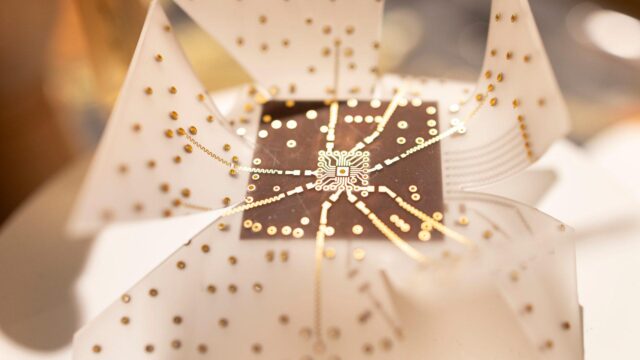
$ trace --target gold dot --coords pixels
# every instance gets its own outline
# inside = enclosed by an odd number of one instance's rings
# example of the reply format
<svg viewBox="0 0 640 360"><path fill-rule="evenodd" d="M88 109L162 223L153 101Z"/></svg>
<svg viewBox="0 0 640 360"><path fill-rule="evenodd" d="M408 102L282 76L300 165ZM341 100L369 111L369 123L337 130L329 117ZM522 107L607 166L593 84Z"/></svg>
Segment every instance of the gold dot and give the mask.
<svg viewBox="0 0 640 360"><path fill-rule="evenodd" d="M313 23L313 19L311 18L306 18L305 20L305 24L310 25Z"/></svg>
<svg viewBox="0 0 640 360"><path fill-rule="evenodd" d="M502 17L502 14L501 13L497 13L495 16L495 20L498 21L500 21Z"/></svg>
<svg viewBox="0 0 640 360"><path fill-rule="evenodd" d="M183 145L185 146L183 147L186 153L192 153L193 149L191 145L189 144L185 144L187 145Z"/></svg>
<svg viewBox="0 0 640 360"><path fill-rule="evenodd" d="M174 339L171 343L172 348L177 349L179 349L181 346L182 345L180 340Z"/></svg>
<svg viewBox="0 0 640 360"><path fill-rule="evenodd" d="M162 213L163 217L168 217L172 216L172 213L170 209L164 209Z"/></svg>
<svg viewBox="0 0 640 360"><path fill-rule="evenodd" d="M174 316L173 319L173 323L177 325L180 325L182 322L182 317L180 316Z"/></svg>
<svg viewBox="0 0 640 360"><path fill-rule="evenodd" d="M127 294L123 294L121 297L121 301L124 303L129 303L131 300L131 296Z"/></svg>
<svg viewBox="0 0 640 360"><path fill-rule="evenodd" d="M189 131L192 135L196 135L197 133L197 128L195 126L191 126L189 127Z"/></svg>
<svg viewBox="0 0 640 360"><path fill-rule="evenodd" d="M281 262L287 262L289 258L289 252L285 250L282 250L280 254L280 258Z"/></svg>
<svg viewBox="0 0 640 360"><path fill-rule="evenodd" d="M216 285L209 284L207 287L207 292L211 294L215 293L217 289L215 286Z"/></svg>
<svg viewBox="0 0 640 360"><path fill-rule="evenodd" d="M491 57L492 56L496 56L497 55L497 51L496 49L492 49L490 52Z"/></svg>
<svg viewBox="0 0 640 360"><path fill-rule="evenodd" d="M523 58L524 62L529 63L531 60L532 56L530 55L525 55Z"/></svg>
<svg viewBox="0 0 640 360"><path fill-rule="evenodd" d="M443 218L443 214L440 212L434 212L433 215L433 219L437 221L441 221Z"/></svg>
<svg viewBox="0 0 640 360"><path fill-rule="evenodd" d="M222 201L223 203L223 205L228 206L230 204L231 200L229 197L224 197Z"/></svg>
<svg viewBox="0 0 640 360"><path fill-rule="evenodd" d="M512 51L508 51L506 54L506 58L507 60L511 60L513 57L513 53Z"/></svg>
<svg viewBox="0 0 640 360"><path fill-rule="evenodd" d="M254 291L258 293L262 292L263 288L263 286L259 283L254 283L253 288Z"/></svg>
<svg viewBox="0 0 640 360"><path fill-rule="evenodd" d="M339 328L335 327L332 327L328 329L327 334L330 339L336 340L340 338L341 332Z"/></svg>
<svg viewBox="0 0 640 360"><path fill-rule="evenodd" d="M150 353L154 352L154 348L155 349L153 345L151 344L147 344L145 347L145 352Z"/></svg>
<svg viewBox="0 0 640 360"><path fill-rule="evenodd" d="M526 304L524 308L524 311L527 313L532 313L534 309L533 305L531 304Z"/></svg>
<svg viewBox="0 0 640 360"><path fill-rule="evenodd" d="M227 327L229 323L228 319L224 318L220 318L218 322L218 323L220 327L225 328Z"/></svg>
<svg viewBox="0 0 640 360"><path fill-rule="evenodd" d="M231 150L231 146L228 144L226 144L223 146L223 150L227 152Z"/></svg>
<svg viewBox="0 0 640 360"><path fill-rule="evenodd" d="M203 354L207 352L208 348L205 344L199 344L197 349L199 353Z"/></svg>
<svg viewBox="0 0 640 360"><path fill-rule="evenodd" d="M325 34L330 34L331 32L331 27L329 25L325 25L324 27L323 25L322 32Z"/></svg>
<svg viewBox="0 0 640 360"><path fill-rule="evenodd" d="M388 338L384 338L380 340L380 347L385 351L390 351L393 345L392 340Z"/></svg>
<svg viewBox="0 0 640 360"><path fill-rule="evenodd" d="M236 257L235 256L232 256L228 257L228 262L232 265L236 265L238 261Z"/></svg>
<svg viewBox="0 0 640 360"><path fill-rule="evenodd" d="M204 253L208 253L210 250L210 246L206 244L205 244L201 246L201 251Z"/></svg>
<svg viewBox="0 0 640 360"><path fill-rule="evenodd" d="M561 325L562 329L567 331L571 329L571 325L570 322L566 321L563 321Z"/></svg>
<svg viewBox="0 0 640 360"><path fill-rule="evenodd" d="M167 183L162 183L160 186L160 190L165 193L169 192L170 188L169 184Z"/></svg>
<svg viewBox="0 0 640 360"><path fill-rule="evenodd" d="M171 26L169 25L164 25L164 28L163 26L164 31L169 32L171 31Z"/></svg>
<svg viewBox="0 0 640 360"><path fill-rule="evenodd" d="M336 255L336 251L334 248L330 247L329 247L324 250L324 254L325 258L330 259L334 259Z"/></svg>
<svg viewBox="0 0 640 360"><path fill-rule="evenodd" d="M267 21L267 17L264 15L260 15L258 19L261 24L265 24Z"/></svg>
<svg viewBox="0 0 640 360"><path fill-rule="evenodd" d="M349 47L344 49L344 53L345 57L349 57L353 56L354 52L355 51L351 48Z"/></svg>
<svg viewBox="0 0 640 360"><path fill-rule="evenodd" d="M484 239L490 239L493 235L492 231L489 230L485 230L482 235Z"/></svg>
<svg viewBox="0 0 640 360"><path fill-rule="evenodd" d="M285 325L289 323L289 317L285 314L283 314L278 317L279 324Z"/></svg>
<svg viewBox="0 0 640 360"><path fill-rule="evenodd" d="M157 289L153 288L149 290L148 294L152 297L156 297L158 294L159 293Z"/></svg>
<svg viewBox="0 0 640 360"><path fill-rule="evenodd" d="M252 351L255 353L261 353L262 351L262 347L261 345L256 343L252 345Z"/></svg>
<svg viewBox="0 0 640 360"><path fill-rule="evenodd" d="M300 228L295 228L292 233L293 237L298 239L303 237L304 235L304 230Z"/></svg>
<svg viewBox="0 0 640 360"><path fill-rule="evenodd" d="M374 349L372 345L368 343L365 343L363 346L363 352L366 354L372 354Z"/></svg>
<svg viewBox="0 0 640 360"><path fill-rule="evenodd" d="M273 262L274 258L275 258L274 251L270 250L265 253L265 259L269 262Z"/></svg>
<svg viewBox="0 0 640 360"><path fill-rule="evenodd" d="M232 284L231 283L228 287L228 291L233 294L234 293L238 292L236 291L238 290L236 285Z"/></svg>
<svg viewBox="0 0 640 360"><path fill-rule="evenodd" d="M145 90L144 90L147 95L152 95L153 93L153 89L150 87L146 87Z"/></svg>
<svg viewBox="0 0 640 360"><path fill-rule="evenodd" d="M357 248L353 250L353 258L358 261L360 261L364 259L366 255L365 249Z"/></svg>
<svg viewBox="0 0 640 360"><path fill-rule="evenodd" d="M520 106L520 102L519 99L514 99L512 102L513 107L514 109L519 107Z"/></svg>
<svg viewBox="0 0 640 360"><path fill-rule="evenodd" d="M244 43L244 38L240 37L237 37L236 39L236 43L238 46L242 46Z"/></svg>
<svg viewBox="0 0 640 360"><path fill-rule="evenodd" d="M102 349L102 347L101 346L96 344L97 345L93 345L92 350L95 353L101 353Z"/></svg>
<svg viewBox="0 0 640 360"><path fill-rule="evenodd" d="M469 220L468 217L464 216L460 216L460 218L458 220L458 224L461 225L467 225L469 224Z"/></svg>
<svg viewBox="0 0 640 360"><path fill-rule="evenodd" d="M147 163L147 167L150 168L155 168L156 166L156 162L153 160L148 160Z"/></svg>
<svg viewBox="0 0 640 360"><path fill-rule="evenodd" d="M492 106L496 106L498 102L498 99L494 97L494 99L493 97L490 101L490 105Z"/></svg>
<svg viewBox="0 0 640 360"><path fill-rule="evenodd" d="M176 265L178 269L180 269L181 270L186 268L186 263L183 261L178 261Z"/></svg>
<svg viewBox="0 0 640 360"><path fill-rule="evenodd" d="M169 89L169 92L172 94L176 94L177 92L177 88L175 86L171 86Z"/></svg>
<svg viewBox="0 0 640 360"><path fill-rule="evenodd" d="M496 78L498 82L502 82L504 79L504 75L503 73L499 73L497 76L497 78Z"/></svg>
<svg viewBox="0 0 640 360"><path fill-rule="evenodd" d="M306 327L300 329L299 334L302 338L307 339L309 339L311 336L312 332L310 328Z"/></svg>
<svg viewBox="0 0 640 360"><path fill-rule="evenodd" d="M175 111L171 111L169 114L170 118L173 120L178 120L179 116L177 112Z"/></svg>
<svg viewBox="0 0 640 360"><path fill-rule="evenodd" d="M359 235L363 233L363 227L360 225L354 225L352 228L352 230L353 234L358 235Z"/></svg>
<svg viewBox="0 0 640 360"><path fill-rule="evenodd" d="M548 349L552 349L554 347L554 343L553 341L549 339L550 340L546 340L544 346Z"/></svg>
<svg viewBox="0 0 640 360"><path fill-rule="evenodd" d="M183 188L181 191L181 195L186 198L190 197L191 193L190 189L186 188Z"/></svg>
<svg viewBox="0 0 640 360"><path fill-rule="evenodd" d="M510 272L509 277L512 282L516 282L519 281L519 274L518 272L514 270L515 271Z"/></svg>
<svg viewBox="0 0 640 360"><path fill-rule="evenodd" d="M511 22L514 23L518 20L518 16L517 14L513 14L512 16L511 14Z"/></svg>
<svg viewBox="0 0 640 360"><path fill-rule="evenodd" d="M128 172L128 166L124 164L122 164L118 166L118 172L122 174L124 174Z"/></svg>

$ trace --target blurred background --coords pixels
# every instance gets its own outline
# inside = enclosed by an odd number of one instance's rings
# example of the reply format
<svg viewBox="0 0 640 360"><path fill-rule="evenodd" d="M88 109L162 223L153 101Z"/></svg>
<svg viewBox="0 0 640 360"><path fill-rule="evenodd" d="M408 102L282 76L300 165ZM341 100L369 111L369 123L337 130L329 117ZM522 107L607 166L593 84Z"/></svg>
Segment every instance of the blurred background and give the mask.
<svg viewBox="0 0 640 360"><path fill-rule="evenodd" d="M0 159L2 166L0 181L0 223L47 179L63 167L95 147L124 77L144 19L148 0L6 0L0 16ZM573 128L571 139L580 145L615 123L640 120L640 0L530 0L545 45L572 114ZM490 10L490 0L387 0L382 46L381 70L391 72L474 81L481 67ZM218 45L174 6L167 4L172 21L189 57L206 86L212 91L248 81L249 77Z"/></svg>

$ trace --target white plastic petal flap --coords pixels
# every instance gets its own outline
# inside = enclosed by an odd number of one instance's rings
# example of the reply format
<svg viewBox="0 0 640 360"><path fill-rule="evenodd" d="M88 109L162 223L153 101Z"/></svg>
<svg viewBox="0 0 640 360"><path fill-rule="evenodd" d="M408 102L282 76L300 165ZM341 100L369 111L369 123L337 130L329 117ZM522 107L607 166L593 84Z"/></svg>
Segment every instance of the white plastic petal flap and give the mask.
<svg viewBox="0 0 640 360"><path fill-rule="evenodd" d="M344 1L272 0L250 1L224 0L219 1L199 0L175 0L183 9L212 36L218 40L248 72L257 83L268 89L275 98L296 99L322 99L335 96L337 90L338 98L355 97L370 98L377 75L379 45L384 0L354 0Z"/></svg>

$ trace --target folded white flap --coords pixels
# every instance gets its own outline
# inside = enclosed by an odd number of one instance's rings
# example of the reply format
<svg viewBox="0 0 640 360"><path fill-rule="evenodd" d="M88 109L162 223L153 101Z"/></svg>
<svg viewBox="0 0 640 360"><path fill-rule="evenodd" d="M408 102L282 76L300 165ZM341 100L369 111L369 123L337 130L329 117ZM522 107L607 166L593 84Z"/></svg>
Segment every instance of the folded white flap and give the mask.
<svg viewBox="0 0 640 360"><path fill-rule="evenodd" d="M70 230L74 233L93 232L110 220L118 221L176 215L187 212L184 203L205 204L211 207L224 207L223 198L228 197L233 201L240 201L247 179L242 173L231 177L229 167L207 155L179 134L183 131L195 137L228 162L236 155L240 162L247 161L251 155L248 146L223 126L220 114L206 94L205 90L193 72L174 35L168 20L160 5L155 0L151 5L134 57L122 89L103 136L71 217Z"/></svg>
<svg viewBox="0 0 640 360"><path fill-rule="evenodd" d="M520 171L539 158L555 140L565 135L570 129L568 113L540 38L527 0L493 0L489 33L483 70L475 91L462 107L460 120L466 121L467 133L444 143L448 152L443 159L450 167L449 176L456 177L455 186L469 188L497 181Z"/></svg>
<svg viewBox="0 0 640 360"><path fill-rule="evenodd" d="M218 40L258 83L268 89L275 98L298 99L321 99L333 96L335 86L340 99L350 96L369 98L377 75L379 45L384 1L379 0L319 1L297 0L284 1L280 0L244 1L228 0L215 1L203 0L175 0L185 11L212 36Z"/></svg>

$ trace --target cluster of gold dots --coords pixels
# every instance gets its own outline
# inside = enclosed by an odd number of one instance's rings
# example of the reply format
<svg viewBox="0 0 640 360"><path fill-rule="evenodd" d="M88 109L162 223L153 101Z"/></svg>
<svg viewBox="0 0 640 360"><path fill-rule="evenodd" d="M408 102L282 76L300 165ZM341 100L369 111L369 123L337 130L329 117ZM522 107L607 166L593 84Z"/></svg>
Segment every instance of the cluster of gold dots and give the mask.
<svg viewBox="0 0 640 360"><path fill-rule="evenodd" d="M411 230L411 226L406 221L401 218L396 214L392 214L390 217L390 221L396 226L403 232L408 232Z"/></svg>

